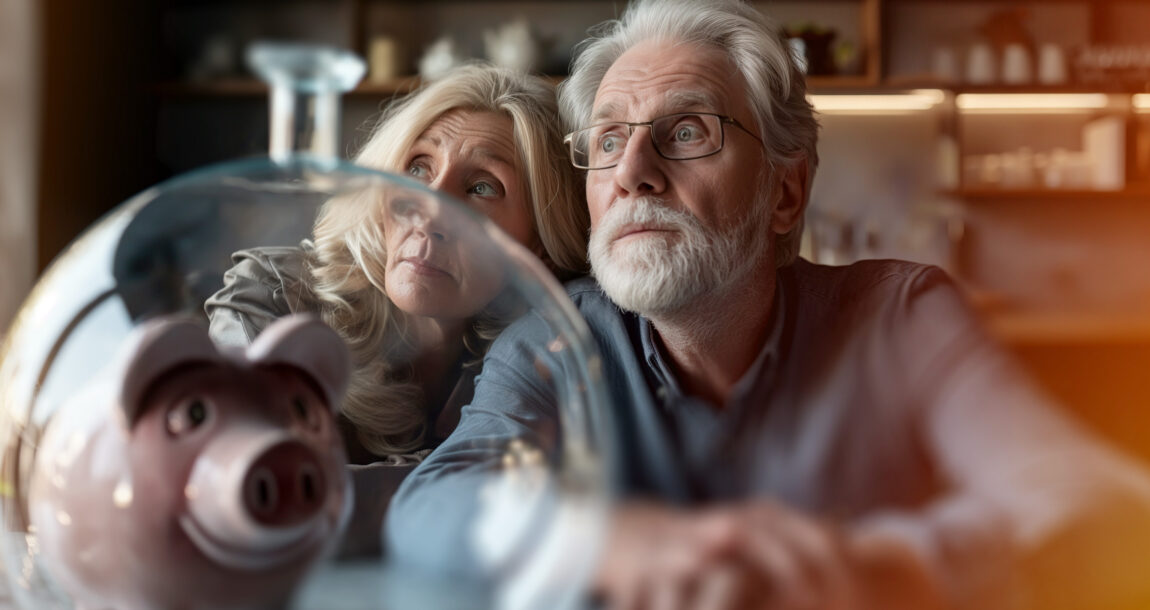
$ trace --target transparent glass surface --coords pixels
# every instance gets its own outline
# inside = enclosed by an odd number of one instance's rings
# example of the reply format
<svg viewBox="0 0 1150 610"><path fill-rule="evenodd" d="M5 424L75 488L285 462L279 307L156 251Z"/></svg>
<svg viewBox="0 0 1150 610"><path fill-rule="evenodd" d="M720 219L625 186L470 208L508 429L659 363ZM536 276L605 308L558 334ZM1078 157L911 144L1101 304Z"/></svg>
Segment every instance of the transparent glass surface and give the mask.
<svg viewBox="0 0 1150 610"><path fill-rule="evenodd" d="M412 181L343 163L297 156L285 164L261 159L215 166L168 181L125 202L84 233L51 265L23 306L0 351L0 417L2 421L3 558L13 594L21 607L171 607L173 593L193 607L559 607L577 604L593 564L603 525L606 485L603 474L605 394L599 376L599 359L586 327L556 281L534 255L471 210ZM367 206L388 237L426 231L441 242L427 262L433 271L413 276L436 304L453 307L466 316L490 315L502 326L529 323L549 334L525 374L555 393L559 425L555 438L509 437L475 443L477 464L457 488L447 485L451 506L474 508L447 512L428 540L446 527L463 533L456 553L474 559L476 577L463 580L433 565L401 569L389 557L346 559L335 556L342 528L355 521L361 503L344 468L320 481L326 519L294 519L287 528L243 514L250 503L275 501L275 474L287 458L264 459L266 485L240 457L202 466L207 450L174 449L182 432L204 418L200 404L166 417L167 434L149 439L141 429L160 390L131 387L132 366L160 367L151 356L124 360L147 325L181 316L206 327L204 301L221 287L236 250L298 245L308 237L323 206ZM403 354L414 364L428 354L412 339ZM193 381L186 391L213 395L224 381L197 387ZM258 405L209 404L212 409L263 409ZM341 449L325 455L320 447L318 461L345 460ZM240 474L202 474L214 468ZM203 434L224 436L222 425ZM197 521L198 509L216 516ZM234 455L247 455L241 439ZM293 547L291 563L280 551Z"/></svg>

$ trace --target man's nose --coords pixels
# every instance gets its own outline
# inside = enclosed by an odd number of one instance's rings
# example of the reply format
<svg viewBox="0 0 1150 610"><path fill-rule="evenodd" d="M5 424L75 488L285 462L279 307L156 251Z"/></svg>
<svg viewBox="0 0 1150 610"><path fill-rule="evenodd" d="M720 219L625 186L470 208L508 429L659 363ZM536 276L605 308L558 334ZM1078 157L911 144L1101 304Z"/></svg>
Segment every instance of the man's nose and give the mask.
<svg viewBox="0 0 1150 610"><path fill-rule="evenodd" d="M666 188L666 177L662 169L661 157L655 148L652 140L649 126L637 126L633 131L625 146L623 154L615 168L615 181L619 188L631 194L658 194Z"/></svg>

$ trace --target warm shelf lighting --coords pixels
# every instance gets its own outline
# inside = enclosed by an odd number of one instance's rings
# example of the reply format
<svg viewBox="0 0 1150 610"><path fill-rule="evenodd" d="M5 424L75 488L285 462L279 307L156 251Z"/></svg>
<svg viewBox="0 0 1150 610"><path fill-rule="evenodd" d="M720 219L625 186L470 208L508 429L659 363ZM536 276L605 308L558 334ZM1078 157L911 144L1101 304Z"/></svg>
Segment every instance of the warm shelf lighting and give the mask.
<svg viewBox="0 0 1150 610"><path fill-rule="evenodd" d="M958 109L967 112L1007 113L1067 113L1088 112L1104 108L1109 105L1109 97L1103 93L1059 94L1044 93L1040 94L959 94L956 99Z"/></svg>
<svg viewBox="0 0 1150 610"><path fill-rule="evenodd" d="M897 94L853 95L838 95L828 94L810 95L809 99L818 112L830 114L900 114L930 110L945 99L945 94L940 90L926 89Z"/></svg>
<svg viewBox="0 0 1150 610"><path fill-rule="evenodd" d="M1150 94L1136 94L1132 96L1131 102L1134 111L1138 113L1150 113Z"/></svg>

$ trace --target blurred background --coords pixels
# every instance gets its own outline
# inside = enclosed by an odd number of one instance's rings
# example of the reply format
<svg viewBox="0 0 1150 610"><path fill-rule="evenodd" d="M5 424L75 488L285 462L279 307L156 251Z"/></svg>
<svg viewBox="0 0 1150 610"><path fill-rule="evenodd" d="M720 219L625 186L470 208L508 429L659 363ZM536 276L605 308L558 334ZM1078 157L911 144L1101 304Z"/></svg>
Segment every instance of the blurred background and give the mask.
<svg viewBox="0 0 1150 610"><path fill-rule="evenodd" d="M959 279L995 334L1077 417L1144 460L1150 460L1150 107L1150 0L794 0L754 3L788 29L794 50L805 59L813 101L822 113L821 162L808 215L804 254L817 262L843 265L862 258L897 257L942 265ZM266 92L243 66L244 46L257 39L313 41L351 48L369 60L369 77L344 103L344 147L349 156L366 135L370 120L388 100L457 61L484 57L563 79L573 47L592 25L619 14L626 2L603 0L426 1L402 0L0 0L0 327L5 329L39 273L84 228L129 196L174 175L215 162L265 153L267 138Z"/></svg>

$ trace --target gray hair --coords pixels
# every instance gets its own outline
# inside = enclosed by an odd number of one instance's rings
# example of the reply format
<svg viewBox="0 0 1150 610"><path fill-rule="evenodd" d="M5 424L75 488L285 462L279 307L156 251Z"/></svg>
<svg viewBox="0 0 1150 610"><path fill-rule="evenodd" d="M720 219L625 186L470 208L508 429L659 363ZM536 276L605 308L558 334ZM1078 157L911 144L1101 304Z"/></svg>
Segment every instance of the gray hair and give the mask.
<svg viewBox="0 0 1150 610"><path fill-rule="evenodd" d="M588 126L599 85L612 64L629 49L642 42L652 40L705 45L724 51L746 83L748 101L754 115L755 126L766 147L768 161L773 168L789 167L796 163L807 163L807 192L818 162L817 149L818 123L806 95L805 76L795 60L782 30L751 6L739 0L634 0L619 20L608 21L592 29L589 37L577 47L570 77L560 87L560 111L567 132ZM797 257L803 228L801 220L791 231L778 237L775 248L776 265L785 266Z"/></svg>

